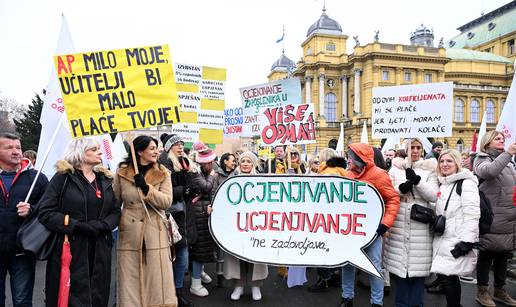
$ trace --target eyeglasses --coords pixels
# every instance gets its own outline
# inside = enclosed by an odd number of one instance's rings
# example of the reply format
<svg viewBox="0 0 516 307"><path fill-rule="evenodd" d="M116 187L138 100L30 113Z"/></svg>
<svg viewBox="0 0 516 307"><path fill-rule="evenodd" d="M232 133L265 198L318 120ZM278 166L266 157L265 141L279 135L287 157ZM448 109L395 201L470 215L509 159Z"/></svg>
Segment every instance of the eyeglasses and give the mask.
<svg viewBox="0 0 516 307"><path fill-rule="evenodd" d="M292 155L290 156L298 156L299 154L294 152L290 154Z"/></svg>

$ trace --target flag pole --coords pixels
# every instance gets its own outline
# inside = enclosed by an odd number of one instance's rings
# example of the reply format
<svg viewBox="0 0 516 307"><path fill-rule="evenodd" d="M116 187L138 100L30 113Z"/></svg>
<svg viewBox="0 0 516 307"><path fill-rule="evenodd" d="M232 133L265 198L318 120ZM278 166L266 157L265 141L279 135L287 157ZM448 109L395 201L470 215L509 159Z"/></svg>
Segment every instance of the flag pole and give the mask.
<svg viewBox="0 0 516 307"><path fill-rule="evenodd" d="M41 166L37 171L36 175L32 183L24 202L28 202L36 183L46 162L49 155L51 149L54 143L59 130L65 117L63 111L60 116L59 121L53 134L49 144L43 158Z"/></svg>

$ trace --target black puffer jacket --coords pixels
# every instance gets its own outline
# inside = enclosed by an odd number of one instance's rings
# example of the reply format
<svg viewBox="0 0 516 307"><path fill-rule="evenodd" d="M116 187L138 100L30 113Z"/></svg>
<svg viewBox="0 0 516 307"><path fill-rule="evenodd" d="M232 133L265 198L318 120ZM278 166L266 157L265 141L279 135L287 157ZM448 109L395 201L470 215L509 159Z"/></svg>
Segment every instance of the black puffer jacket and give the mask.
<svg viewBox="0 0 516 307"><path fill-rule="evenodd" d="M172 205L168 211L172 214L172 216L178 225L180 234L183 238L175 244L177 247L193 244L197 239L197 234L195 220L195 212L192 206L192 200L199 192L199 188L195 187L192 181L198 170L197 166L187 158L181 158L181 161L177 160L173 162L167 153L163 152L160 156L158 162L167 168L171 173L171 177L173 192L173 200ZM190 194L186 193L189 189Z"/></svg>
<svg viewBox="0 0 516 307"><path fill-rule="evenodd" d="M21 167L12 184L9 193L6 193L3 183L0 178L1 193L0 202L0 256L9 257L17 253L22 251L17 245L17 233L19 228L25 219L18 215L16 206L20 201L24 201L32 183L36 175L37 171L33 169L32 165L28 159L23 159ZM34 209L44 192L48 182L47 178L44 174L40 174L33 191L28 201L32 208Z"/></svg>
<svg viewBox="0 0 516 307"><path fill-rule="evenodd" d="M197 239L195 243L191 245L190 255L192 259L203 263L212 262L214 261L214 253L215 247L213 239L210 233L208 224L209 216L207 212L207 208L211 203L211 194L215 184L215 176L198 172L193 179L193 183L195 186L200 188L200 195L193 199L193 206L195 209L195 217L197 233Z"/></svg>

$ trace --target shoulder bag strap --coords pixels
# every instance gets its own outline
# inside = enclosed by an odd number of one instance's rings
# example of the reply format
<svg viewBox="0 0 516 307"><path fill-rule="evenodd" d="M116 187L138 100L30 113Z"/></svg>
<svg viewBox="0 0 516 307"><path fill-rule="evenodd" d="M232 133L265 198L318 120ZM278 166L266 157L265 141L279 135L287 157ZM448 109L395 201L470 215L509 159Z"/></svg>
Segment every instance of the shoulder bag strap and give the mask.
<svg viewBox="0 0 516 307"><path fill-rule="evenodd" d="M444 210L446 213L448 206L451 196L453 193L455 189L456 184L457 186L457 181L455 181L453 186L452 187L451 191L447 200Z"/></svg>

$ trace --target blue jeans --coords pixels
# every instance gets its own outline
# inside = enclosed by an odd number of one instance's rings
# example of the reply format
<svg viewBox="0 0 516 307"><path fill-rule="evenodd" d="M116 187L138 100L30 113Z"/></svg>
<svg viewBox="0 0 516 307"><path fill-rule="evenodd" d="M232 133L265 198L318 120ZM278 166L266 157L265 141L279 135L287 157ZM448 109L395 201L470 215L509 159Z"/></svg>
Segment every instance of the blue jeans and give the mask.
<svg viewBox="0 0 516 307"><path fill-rule="evenodd" d="M0 261L0 306L4 306L6 297L5 298L6 273L9 272L12 298L14 307L32 307L32 300L35 276L35 260L32 256L26 255L21 255L19 256L2 257Z"/></svg>
<svg viewBox="0 0 516 307"><path fill-rule="evenodd" d="M195 279L200 279L203 271L203 264L204 263L193 260L192 263L192 278Z"/></svg>
<svg viewBox="0 0 516 307"><path fill-rule="evenodd" d="M188 247L189 246L186 245L179 247L176 246L176 259L174 263L173 264L173 270L175 285L176 288L183 288L184 278L185 272L187 271L188 267Z"/></svg>
<svg viewBox="0 0 516 307"><path fill-rule="evenodd" d="M399 276L394 275L396 293L395 294L395 307L423 307L424 303L424 290L425 288L424 283L425 277L400 278Z"/></svg>
<svg viewBox="0 0 516 307"><path fill-rule="evenodd" d="M347 265L342 268L342 298L354 298L355 273L355 267L351 265ZM382 256L382 238L378 236L365 250L365 251L378 271L381 272ZM384 283L383 279L377 277L369 274L369 278L371 287L371 304L383 305L384 287Z"/></svg>

